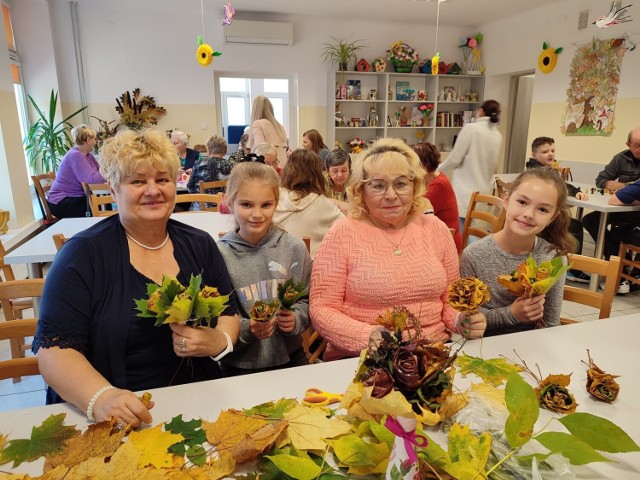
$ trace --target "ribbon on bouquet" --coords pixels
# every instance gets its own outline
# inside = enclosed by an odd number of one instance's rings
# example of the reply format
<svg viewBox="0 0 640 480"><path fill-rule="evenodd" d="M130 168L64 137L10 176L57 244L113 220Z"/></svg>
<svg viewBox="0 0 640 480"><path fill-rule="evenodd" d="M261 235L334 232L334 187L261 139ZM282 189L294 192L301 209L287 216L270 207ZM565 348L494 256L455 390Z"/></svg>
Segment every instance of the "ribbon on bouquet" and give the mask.
<svg viewBox="0 0 640 480"><path fill-rule="evenodd" d="M413 463L417 462L418 458L414 447L419 447L423 448L427 446L428 440L425 436L415 434L415 419L413 419L413 428L409 426L410 430L406 431L402 423L393 417L388 416L385 423L385 427L391 431L395 436L403 438L405 449L409 459Z"/></svg>

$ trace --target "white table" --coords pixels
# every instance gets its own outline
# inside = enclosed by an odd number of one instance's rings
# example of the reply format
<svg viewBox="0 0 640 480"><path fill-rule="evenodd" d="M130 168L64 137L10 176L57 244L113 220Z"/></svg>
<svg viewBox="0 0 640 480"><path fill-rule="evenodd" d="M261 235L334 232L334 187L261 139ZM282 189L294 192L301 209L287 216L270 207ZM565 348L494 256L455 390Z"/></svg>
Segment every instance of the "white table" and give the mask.
<svg viewBox="0 0 640 480"><path fill-rule="evenodd" d="M535 331L493 337L468 342L462 350L471 355L492 358L502 354L514 359L513 349L532 366L537 363L544 375L555 373L573 373L570 389L579 404L578 411L592 413L609 419L624 429L636 442L640 442L640 409L638 401L640 397L640 376L635 359L637 355L637 340L640 336L640 313L606 320L600 320ZM212 421L218 417L220 411L231 408L239 409L282 398L302 398L307 387L315 387L334 392L344 392L352 380L357 364L357 358L257 374L152 390L155 407L152 411L154 424L166 421L181 413L188 419L200 417ZM39 424L51 414L63 412L67 414L65 424L84 428L87 424L84 415L69 405L63 404L0 413L0 433L8 434L9 439L28 438L32 427ZM640 479L640 453L614 454L604 454L619 463L599 463L576 468L577 477L588 479ZM610 373L620 375L621 394L612 405L594 401L585 391L586 370L581 360L587 360L587 347L598 366ZM15 468L15 473L41 474L42 460ZM455 380L456 387L463 389L479 379L472 375L464 379L458 374ZM536 431L542 428L555 415L542 409ZM550 422L548 429L563 430L558 422ZM533 384L532 378L523 374L525 379ZM11 463L0 468L9 471Z"/></svg>
<svg viewBox="0 0 640 480"><path fill-rule="evenodd" d="M611 195L604 195L597 193L593 194L589 193L589 198L586 200L579 200L574 197L567 197L567 203L572 206L576 206L578 210L578 218L581 218L583 209L586 208L596 211L601 212L597 237L595 240L595 245L594 258L602 258L604 247L608 213L619 212L625 212L640 211L640 205L610 205L608 202ZM597 291L598 285L598 275L591 275L591 279L589 289L593 291Z"/></svg>
<svg viewBox="0 0 640 480"><path fill-rule="evenodd" d="M51 235L60 233L69 238L105 219L105 217L64 218L57 222L5 256L5 262L9 264L27 264L29 276L31 278L42 278L42 262L53 262L57 251ZM206 212L188 213L173 213L171 218L207 232L217 241L219 233L231 230L234 225L233 215L221 214L217 212Z"/></svg>

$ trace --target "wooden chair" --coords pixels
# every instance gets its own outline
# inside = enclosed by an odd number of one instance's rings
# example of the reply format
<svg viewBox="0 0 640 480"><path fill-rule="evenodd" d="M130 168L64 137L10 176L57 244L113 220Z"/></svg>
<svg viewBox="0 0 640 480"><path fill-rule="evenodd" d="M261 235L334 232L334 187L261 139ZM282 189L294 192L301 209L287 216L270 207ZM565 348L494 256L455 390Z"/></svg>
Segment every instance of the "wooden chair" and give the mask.
<svg viewBox="0 0 640 480"><path fill-rule="evenodd" d="M495 188L496 196L502 199L504 199L505 195L509 192L511 188L512 182L506 182L500 179L501 178L496 178L495 183Z"/></svg>
<svg viewBox="0 0 640 480"><path fill-rule="evenodd" d="M462 235L462 245L463 249L467 246L469 236L484 237L502 229L504 225L506 214L501 198L494 196L481 194L477 191L472 194L464 223ZM488 223L488 228L482 228L478 226L471 226L474 219ZM481 203L486 207L492 207L494 211L497 210L497 215L487 210L480 209Z"/></svg>
<svg viewBox="0 0 640 480"><path fill-rule="evenodd" d="M19 365L35 363L35 374L37 374L37 362L34 357L30 360L25 359L25 352L31 348L30 344L25 343L25 337L32 336L35 334L36 318L26 319L14 315L12 307L12 301L17 298L26 297L31 301L33 297L41 297L45 281L42 277L37 279L15 280L0 283L0 300L5 318L5 322L0 323L0 326L26 320L31 320L31 324L32 328L24 330L20 328L8 330L13 333L5 338L10 340L11 359L9 365ZM21 374L18 372L12 375L15 383L20 381ZM29 325L28 321L27 323L18 323L19 326Z"/></svg>
<svg viewBox="0 0 640 480"><path fill-rule="evenodd" d="M52 237L57 251L59 251L66 242L69 239L64 236L64 234L59 233L57 234L53 234Z"/></svg>
<svg viewBox="0 0 640 480"><path fill-rule="evenodd" d="M610 315L612 301L617 291L618 283L618 276L621 265L620 257L615 256L611 256L609 260L597 259L591 257L575 254L569 254L569 262L574 269L580 270L592 275L606 276L605 287L603 293L595 292L586 289L568 285L564 285L563 296L563 300L578 303L599 309L599 319L608 318ZM562 325L579 322L577 320L563 318L559 319Z"/></svg>
<svg viewBox="0 0 640 480"><path fill-rule="evenodd" d="M322 362L321 355L327 349L328 342L325 340L311 326L302 333L302 346L310 364Z"/></svg>
<svg viewBox="0 0 640 480"><path fill-rule="evenodd" d="M47 200L49 191L55 178L55 173L51 172L32 176L31 176L38 198L43 218L43 223L47 226L53 224L58 220L51 212Z"/></svg>
<svg viewBox="0 0 640 480"><path fill-rule="evenodd" d="M624 267L630 267L634 269L640 269L640 247L629 243L621 243L619 251L620 263L616 283L619 284L622 279L625 279L636 284L640 284L640 278L637 278L624 271ZM627 258L628 254L631 258Z"/></svg>
<svg viewBox="0 0 640 480"><path fill-rule="evenodd" d="M13 318L22 318L22 311L33 308L33 301L29 298L15 298L10 301L10 307L12 310L12 314ZM11 265L5 264L4 259L6 251L1 241L0 242L0 274L0 284L4 281L15 281L15 276Z"/></svg>
<svg viewBox="0 0 640 480"><path fill-rule="evenodd" d="M37 358L35 356L14 358L8 360L0 361L0 380L13 378L14 382L20 381L22 376L38 375L39 373ZM7 322L0 322L0 341L7 340L11 342L35 335L37 324L37 319L24 319Z"/></svg>
<svg viewBox="0 0 640 480"><path fill-rule="evenodd" d="M117 214L118 212L114 210L107 210L105 207L114 203L113 196L109 193L104 193L109 191L109 185L105 183L95 184L82 183L87 200L87 202L91 216L98 217L103 217Z"/></svg>
<svg viewBox="0 0 640 480"><path fill-rule="evenodd" d="M200 211L204 211L217 212L220 204L222 201L222 194L206 194L198 193L196 194L184 194L176 195L176 204L183 203L187 203L200 202ZM212 205L209 207L205 206L208 203ZM193 212L197 214L197 211Z"/></svg>
<svg viewBox="0 0 640 480"><path fill-rule="evenodd" d="M202 180L199 183L199 193L204 194L209 194L209 191L213 189L218 193L222 193L222 191L226 190L228 180L214 181L206 182Z"/></svg>

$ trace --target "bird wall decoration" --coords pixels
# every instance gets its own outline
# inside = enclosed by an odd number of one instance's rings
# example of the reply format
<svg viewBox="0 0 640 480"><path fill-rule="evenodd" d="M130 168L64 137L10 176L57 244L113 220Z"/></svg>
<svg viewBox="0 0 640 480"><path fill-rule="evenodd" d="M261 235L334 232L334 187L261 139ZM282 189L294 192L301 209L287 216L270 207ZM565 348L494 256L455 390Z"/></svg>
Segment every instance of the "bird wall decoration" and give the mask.
<svg viewBox="0 0 640 480"><path fill-rule="evenodd" d="M627 14L628 9L632 6L632 4L622 7L617 7L613 4L609 13L605 16L601 16L595 21L591 23L601 29L607 28L611 26L632 21L631 17Z"/></svg>

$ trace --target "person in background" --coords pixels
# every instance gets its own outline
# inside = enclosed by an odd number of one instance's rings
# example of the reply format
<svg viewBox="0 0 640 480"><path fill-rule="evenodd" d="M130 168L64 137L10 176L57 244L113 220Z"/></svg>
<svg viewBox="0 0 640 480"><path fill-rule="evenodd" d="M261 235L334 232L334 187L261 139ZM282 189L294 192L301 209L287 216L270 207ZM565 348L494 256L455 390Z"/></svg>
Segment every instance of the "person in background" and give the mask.
<svg viewBox="0 0 640 480"><path fill-rule="evenodd" d="M279 160L277 156L277 151L276 147L268 143L261 143L254 146L252 153L256 154L258 157L262 157L263 163L274 168L277 171L278 175L281 175L282 170L279 166Z"/></svg>
<svg viewBox="0 0 640 480"><path fill-rule="evenodd" d="M277 299L277 287L290 278L308 285L311 271L311 259L303 241L288 233L272 223L279 195L279 178L273 169L259 162L242 162L234 167L227 188L227 202L236 221L236 228L225 235L219 242L219 247L230 273L241 316L240 337L233 353L223 359L222 365L225 375L237 375L309 364L302 346L302 334L309 326L308 296L304 296L297 301L291 310L280 309L269 321L257 321L249 316L255 301L271 302Z"/></svg>
<svg viewBox="0 0 640 480"><path fill-rule="evenodd" d="M417 154L423 167L424 167L427 173L425 176L425 185L427 189L425 196L430 202L433 208L433 213L451 229L454 229L454 241L459 255L462 251L462 236L460 230L460 226L457 202L455 193L448 178L444 173L437 171L440 160L440 153L437 148L433 144L426 142L413 145L413 149Z"/></svg>
<svg viewBox="0 0 640 480"><path fill-rule="evenodd" d="M342 212L346 214L348 208L347 199L347 186L351 170L351 159L349 153L341 149L335 149L329 153L324 163L325 169L323 173L325 179L326 195Z"/></svg>
<svg viewBox="0 0 640 480"><path fill-rule="evenodd" d="M316 129L312 129L304 132L302 140L303 148L310 150L317 154L323 162L324 162L329 153L328 147L324 143L323 139L320 133Z"/></svg>
<svg viewBox="0 0 640 480"><path fill-rule="evenodd" d="M197 151L188 147L189 138L187 134L179 130L175 130L171 132L171 141L177 151L180 161L181 171L190 176L194 163L201 158L201 154Z"/></svg>
<svg viewBox="0 0 640 480"><path fill-rule="evenodd" d="M136 426L153 421L147 408L133 392L222 377L217 361L231 351L238 337L239 325L234 298L230 300L226 309L209 327L192 327L175 323L156 327L152 318L140 318L133 299L147 298L147 283L161 284L163 276L174 277L183 285L188 285L191 275L202 275L204 286L216 287L223 296L231 294L232 286L226 266L216 244L209 234L170 218L175 204L176 180L179 164L174 147L162 132L146 129L140 131L124 130L106 141L100 150L101 172L108 181L119 213L75 235L64 244L47 276L33 349L37 356L40 371L48 386L47 403L69 402L87 414L89 420L99 422L111 420Z"/></svg>
<svg viewBox="0 0 640 480"><path fill-rule="evenodd" d="M545 166L555 168L555 142L553 138L543 136L534 139L531 146L532 151L531 156L526 164L526 169L537 168ZM577 245L574 253L582 254L583 236L583 227L581 221L570 217L569 232L576 239ZM570 269L567 273L567 280L583 283L590 283L590 276L584 272L574 269ZM567 191L569 196L573 196L579 200L588 200L588 194L571 184L566 182Z"/></svg>
<svg viewBox="0 0 640 480"><path fill-rule="evenodd" d="M640 127L632 129L628 134L626 144L628 149L616 154L606 167L598 175L595 181L597 187L616 192L627 185L640 179ZM628 225L640 225L640 212L612 212L607 215L607 224L613 227ZM584 227L595 241L598 235L601 212L594 211L582 217L582 223Z"/></svg>
<svg viewBox="0 0 640 480"><path fill-rule="evenodd" d="M329 344L324 356L325 360L357 356L368 344L370 336L377 327L376 318L392 307L405 307L416 316L421 326L421 336L433 342L450 339L450 333L462 325L472 339L481 337L485 327L484 319L477 316L460 315L447 303L448 285L459 278L458 256L453 239L447 226L433 215L423 215L425 208L424 170L415 152L400 139L380 139L373 143L354 164L349 189L349 217L337 221L326 235L314 257L310 296L310 309L313 326Z"/></svg>
<svg viewBox="0 0 640 480"><path fill-rule="evenodd" d="M202 144L198 144L194 145L193 149L200 153L201 155L203 154L207 154L207 149L206 145Z"/></svg>
<svg viewBox="0 0 640 480"><path fill-rule="evenodd" d="M252 104L251 119L251 124L247 146L253 153L257 144L266 143L273 145L276 150L277 157L280 167L284 167L287 161L288 141L288 137L284 128L276 119L274 113L273 106L267 97L259 95L255 97Z"/></svg>
<svg viewBox="0 0 640 480"><path fill-rule="evenodd" d="M279 202L273 219L275 223L290 233L300 238L310 237L310 255L313 260L316 251L326 233L336 220L345 217L340 211L325 195L325 184L322 163L319 157L310 150L302 148L293 151L282 173Z"/></svg>
<svg viewBox="0 0 640 480"><path fill-rule="evenodd" d="M81 183L105 183L106 181L100 173L98 162L92 153L96 143L97 136L95 131L82 123L72 129L71 134L75 144L63 157L50 190L47 202L52 214L58 218L86 217L87 211L87 204L86 195Z"/></svg>
<svg viewBox="0 0 640 480"><path fill-rule="evenodd" d="M497 279L501 275L508 275L531 255L537 264L571 252L575 247L575 240L568 232L570 210L566 203L567 193L565 183L553 168L531 168L517 177L504 199L506 217L504 229L471 243L464 249L460 261L460 273L462 277L473 276L484 282L491 292L491 299L480 308L480 314L486 318L488 336L531 330L538 324L546 327L559 326L565 277L564 273L546 294L530 297L526 296L514 297L509 290L500 284Z"/></svg>
<svg viewBox="0 0 640 480"><path fill-rule="evenodd" d="M195 163L187 185L188 193L199 193L199 182L219 181L228 179L231 172L232 166L231 162L224 158L227 151L227 144L225 139L217 135L210 137L207 143L207 155L199 159ZM212 189L208 189L204 193L211 194L224 192L224 187ZM192 211L196 211L200 210L201 202L192 202L190 209Z"/></svg>
<svg viewBox="0 0 640 480"><path fill-rule="evenodd" d="M498 123L500 119L500 104L494 100L486 100L476 111L476 118L474 123L468 123L461 129L454 147L448 157L439 167L439 171L451 172L450 176L452 185L457 197L458 211L460 216L460 230L462 230L472 193L478 191L483 194L490 194L498 161L498 156L502 141L502 135L498 129Z"/></svg>
<svg viewBox="0 0 640 480"><path fill-rule="evenodd" d="M245 156L251 153L251 149L247 147L248 140L249 136L248 133L244 133L241 137L239 143L239 150L233 153L229 156L229 160L233 166L241 160Z"/></svg>

